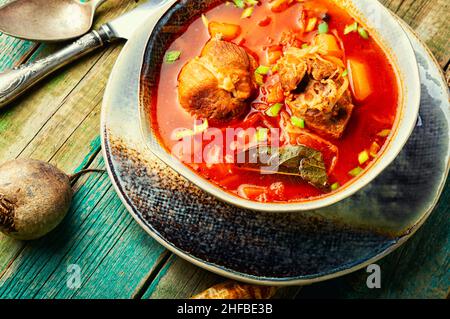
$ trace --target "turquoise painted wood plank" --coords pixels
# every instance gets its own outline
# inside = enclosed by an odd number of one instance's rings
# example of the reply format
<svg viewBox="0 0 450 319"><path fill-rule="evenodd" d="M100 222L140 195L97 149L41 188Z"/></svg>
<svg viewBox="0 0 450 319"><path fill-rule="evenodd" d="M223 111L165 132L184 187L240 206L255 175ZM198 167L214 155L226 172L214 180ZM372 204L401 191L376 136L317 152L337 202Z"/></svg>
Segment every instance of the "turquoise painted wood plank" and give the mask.
<svg viewBox="0 0 450 319"><path fill-rule="evenodd" d="M436 298L444 299L448 297L450 282L450 181L447 181L446 187L437 207L425 224L405 245L378 262L382 272L382 289L368 289L366 285L367 273L363 270L338 279L306 287L299 293L299 298L325 297L340 298Z"/></svg>
<svg viewBox="0 0 450 319"><path fill-rule="evenodd" d="M194 295L203 291L216 284L226 280L223 278L203 270L172 254L172 255L159 272L151 284L142 297L145 299L180 299L189 298Z"/></svg>
<svg viewBox="0 0 450 319"><path fill-rule="evenodd" d="M122 206L122 213L126 215L129 222L127 228L123 231L122 235L117 238L114 246L105 256L95 271L83 286L74 294L63 290L58 293L57 298L90 298L94 299L103 298L139 298L142 290L146 283L160 264L169 253L138 226L125 210Z"/></svg>
<svg viewBox="0 0 450 319"><path fill-rule="evenodd" d="M1 47L0 56L0 72L6 70L16 66L22 63L38 46L38 44L29 41L25 41L13 38L2 34L0 37L0 49Z"/></svg>
<svg viewBox="0 0 450 319"><path fill-rule="evenodd" d="M77 184L77 190L71 210L62 225L43 239L26 244L25 248L10 266L0 279L0 298L130 298L139 293L141 285L148 279L165 252L164 248L158 244L139 227L128 213L115 193L106 174L100 175L95 174L82 178ZM69 275L66 268L72 264L79 265L81 270L81 287L73 290L66 285ZM104 167L103 159L98 155L91 167Z"/></svg>

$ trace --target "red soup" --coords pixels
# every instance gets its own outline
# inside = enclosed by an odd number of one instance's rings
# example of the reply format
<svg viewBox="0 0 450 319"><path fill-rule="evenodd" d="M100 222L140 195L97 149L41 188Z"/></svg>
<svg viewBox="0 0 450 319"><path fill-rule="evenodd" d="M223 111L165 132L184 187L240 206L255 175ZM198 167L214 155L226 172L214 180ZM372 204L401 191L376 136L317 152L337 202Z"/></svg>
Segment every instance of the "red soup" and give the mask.
<svg viewBox="0 0 450 319"><path fill-rule="evenodd" d="M151 114L157 136L164 147L199 175L227 191L247 199L262 202L295 202L309 200L334 192L359 175L380 154L394 124L398 102L398 87L395 73L389 59L369 33L344 10L327 0L302 1L276 0L254 2L228 2L212 9L193 22L168 48L160 74L159 83Z"/></svg>

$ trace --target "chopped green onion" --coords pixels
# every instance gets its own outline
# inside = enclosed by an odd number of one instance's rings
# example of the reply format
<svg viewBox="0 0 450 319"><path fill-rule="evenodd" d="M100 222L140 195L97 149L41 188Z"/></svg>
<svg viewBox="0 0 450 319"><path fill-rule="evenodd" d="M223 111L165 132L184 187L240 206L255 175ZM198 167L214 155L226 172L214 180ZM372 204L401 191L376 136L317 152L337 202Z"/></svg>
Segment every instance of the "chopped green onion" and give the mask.
<svg viewBox="0 0 450 319"><path fill-rule="evenodd" d="M369 39L369 36L367 32L364 28L360 27L359 26L358 31L359 35L364 39L367 39L365 40Z"/></svg>
<svg viewBox="0 0 450 319"><path fill-rule="evenodd" d="M304 119L296 117L297 116L292 116L291 119L291 123L295 126L303 129L304 127L305 129L305 123Z"/></svg>
<svg viewBox="0 0 450 319"><path fill-rule="evenodd" d="M245 7L245 3L244 0L233 0L233 2L237 8L239 8L243 9Z"/></svg>
<svg viewBox="0 0 450 319"><path fill-rule="evenodd" d="M165 57L165 62L168 63L173 63L179 59L181 55L181 51L168 51Z"/></svg>
<svg viewBox="0 0 450 319"><path fill-rule="evenodd" d="M368 161L369 159L369 155L367 151L365 151L361 152L358 156L358 160L361 165Z"/></svg>
<svg viewBox="0 0 450 319"><path fill-rule="evenodd" d="M254 71L257 73L263 75L267 75L270 71L270 67L261 65Z"/></svg>
<svg viewBox="0 0 450 319"><path fill-rule="evenodd" d="M246 4L251 5L249 6L254 6L258 4L259 2L259 0L244 0Z"/></svg>
<svg viewBox="0 0 450 319"><path fill-rule="evenodd" d="M346 35L352 32L353 32L357 31L358 27L358 23L356 22L352 23L354 24L348 25L346 26L344 30L344 35Z"/></svg>
<svg viewBox="0 0 450 319"><path fill-rule="evenodd" d="M318 28L318 32L319 34L323 34L328 33L329 29L328 24L325 22L323 22L319 24Z"/></svg>
<svg viewBox="0 0 450 319"><path fill-rule="evenodd" d="M357 167L355 168L349 172L349 176L350 175L354 177L358 176L359 175L363 172L363 169L361 167Z"/></svg>
<svg viewBox="0 0 450 319"><path fill-rule="evenodd" d="M302 49L305 49L309 47L310 46L306 43L305 43L303 44L302 45Z"/></svg>
<svg viewBox="0 0 450 319"><path fill-rule="evenodd" d="M242 19L249 18L253 14L254 8L255 7L249 7L245 8L241 16Z"/></svg>
<svg viewBox="0 0 450 319"><path fill-rule="evenodd" d="M390 135L391 131L392 130L386 129L384 130L383 130L377 134L380 137L386 137Z"/></svg>
<svg viewBox="0 0 450 319"><path fill-rule="evenodd" d="M266 112L267 115L271 117L277 117L283 106L283 104L279 103L275 103L277 104L272 105Z"/></svg>
<svg viewBox="0 0 450 319"><path fill-rule="evenodd" d="M348 75L348 69L344 70L344 72L342 74L343 78L344 77Z"/></svg>
<svg viewBox="0 0 450 319"><path fill-rule="evenodd" d="M264 85L264 78L262 74L258 73L255 72L255 82L260 86Z"/></svg>
<svg viewBox="0 0 450 319"><path fill-rule="evenodd" d="M262 142L267 141L268 137L268 135L269 129L265 128L258 128L257 132L256 133L256 139L258 142Z"/></svg>
<svg viewBox="0 0 450 319"><path fill-rule="evenodd" d="M269 67L261 65L256 69L254 73L255 75L255 80L258 85L262 86L264 83L264 79L263 75L265 75L269 73L271 69Z"/></svg>
<svg viewBox="0 0 450 319"><path fill-rule="evenodd" d="M341 185L337 182L331 185L331 190L333 191L337 190L340 186Z"/></svg>

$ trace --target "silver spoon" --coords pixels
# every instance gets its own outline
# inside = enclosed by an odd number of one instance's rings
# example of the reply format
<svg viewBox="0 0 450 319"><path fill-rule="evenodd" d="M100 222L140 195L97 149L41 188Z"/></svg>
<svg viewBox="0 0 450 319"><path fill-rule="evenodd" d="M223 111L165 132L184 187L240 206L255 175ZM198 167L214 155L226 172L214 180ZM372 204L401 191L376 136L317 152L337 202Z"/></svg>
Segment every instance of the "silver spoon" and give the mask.
<svg viewBox="0 0 450 319"><path fill-rule="evenodd" d="M51 42L62 41L77 38L86 33L91 29L95 12L98 6L107 0L16 0L7 4L0 8L0 32L19 38L30 40L46 42Z"/></svg>
<svg viewBox="0 0 450 319"><path fill-rule="evenodd" d="M152 28L166 11L179 0L150 0L140 5L135 9L120 16L102 25L96 30L94 30L84 35L71 44L64 47L50 55L42 59L24 64L10 70L0 73L0 109L19 96L35 84L56 70L88 53L113 41L120 39L130 39L136 31L145 21L150 20L153 22Z"/></svg>

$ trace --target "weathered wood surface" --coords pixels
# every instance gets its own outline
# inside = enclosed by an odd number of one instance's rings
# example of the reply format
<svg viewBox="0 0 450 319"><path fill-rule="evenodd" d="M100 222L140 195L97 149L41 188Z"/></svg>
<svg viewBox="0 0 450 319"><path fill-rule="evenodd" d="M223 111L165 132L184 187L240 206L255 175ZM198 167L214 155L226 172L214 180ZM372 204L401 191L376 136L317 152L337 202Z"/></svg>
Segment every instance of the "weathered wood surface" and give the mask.
<svg viewBox="0 0 450 319"><path fill-rule="evenodd" d="M224 279L192 265L170 253L157 243L136 224L118 199L106 174L93 174L79 179L74 186L76 193L69 215L60 227L43 239L28 243L12 240L0 234L0 298L187 298ZM103 91L110 71L123 44L118 43L102 51L98 51L61 70L7 108L0 111L0 162L19 157L31 157L48 161L69 173L88 167L104 167L100 153L99 116ZM421 230L405 245L379 263L382 267L383 285L380 290L369 290L364 283L368 274L362 271L334 280L300 289L296 287L281 289L276 296L282 298L304 298L330 296L344 298L385 297L447 297L449 284L449 218L450 188L447 187L437 209ZM384 0L380 1L395 12L414 28L434 53L442 68L447 69L450 60L449 25L450 17L449 2L445 0ZM0 71L46 55L57 47L19 40L0 34ZM110 0L99 9L96 21L97 25L136 6L135 1L121 0ZM72 290L66 282L69 278L68 265L80 265L81 273L81 287Z"/></svg>

